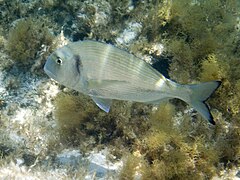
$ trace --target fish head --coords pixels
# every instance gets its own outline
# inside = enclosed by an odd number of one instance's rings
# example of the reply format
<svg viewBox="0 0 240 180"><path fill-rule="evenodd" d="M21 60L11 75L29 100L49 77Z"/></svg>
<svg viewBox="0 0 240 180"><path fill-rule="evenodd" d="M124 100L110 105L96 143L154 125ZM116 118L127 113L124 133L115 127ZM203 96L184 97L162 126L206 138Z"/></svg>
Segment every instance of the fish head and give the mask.
<svg viewBox="0 0 240 180"><path fill-rule="evenodd" d="M54 52L48 57L46 62L44 66L44 70L47 75L59 83L67 87L72 88L73 88L79 79L80 72L79 67L75 67L78 65L76 62L78 59L76 61L77 56L73 54L69 47L65 46L59 49L58 49Z"/></svg>

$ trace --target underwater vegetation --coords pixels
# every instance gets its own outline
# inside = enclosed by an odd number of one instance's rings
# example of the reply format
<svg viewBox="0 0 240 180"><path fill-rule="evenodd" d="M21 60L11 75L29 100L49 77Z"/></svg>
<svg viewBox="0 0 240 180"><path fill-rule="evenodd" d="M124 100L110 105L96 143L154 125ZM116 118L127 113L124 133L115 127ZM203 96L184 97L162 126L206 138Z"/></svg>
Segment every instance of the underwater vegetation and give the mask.
<svg viewBox="0 0 240 180"><path fill-rule="evenodd" d="M186 131L186 123L190 123L190 119L183 119L189 122L180 123L180 125L176 125L173 118L174 114L174 106L170 104L164 104L160 106L159 110L152 114L150 121L152 125L151 130L147 136L142 141L142 149L140 149L141 154L145 154L145 158L147 163L146 168L143 172L143 177L155 177L155 179L190 179L194 178L201 179L212 177L216 172L217 167L213 166L218 162L218 152L213 148L215 147L208 145L212 142L207 138L205 133L209 130L208 135L212 131L206 127L199 127L200 126L204 126L200 120L194 125L198 127L191 127L192 129L191 133L188 131ZM199 132L196 133L197 128ZM162 171L157 170L161 169Z"/></svg>
<svg viewBox="0 0 240 180"><path fill-rule="evenodd" d="M237 88L239 79L239 71L240 67L239 58L239 23L238 14L239 2L235 0L227 1L214 0L208 1L201 1L182 0L169 2L170 1L155 2L155 7L151 7L152 9L149 13L149 17L143 20L143 28L142 33L147 39L149 44L159 41L163 43L166 48L162 55L167 56L170 62L169 74L171 79L181 83L188 83L200 81L219 80L223 82L221 87L209 101L211 107L216 107L223 112L225 116L234 115L234 117L227 117L226 120L229 121L238 122L239 104L236 100L238 96ZM138 43L139 46L145 46L146 42Z"/></svg>
<svg viewBox="0 0 240 180"><path fill-rule="evenodd" d="M15 27L12 28L9 33L6 48L11 58L17 62L15 63L30 64L34 64L30 62L36 57L37 53L37 52L41 51L44 47L48 47L52 44L53 40L53 36L50 33L47 27L45 27L45 24L39 20L34 20L31 18L27 18L29 19L24 19L20 20L16 23Z"/></svg>
<svg viewBox="0 0 240 180"><path fill-rule="evenodd" d="M68 94L64 94L62 93L57 96L55 103L56 109L55 117L56 115L57 122L59 129L59 133L61 137L62 141L69 142L73 142L78 139L83 139L85 133L80 131L83 129L88 129L89 131L94 130L94 126L91 126L90 120L91 121L92 121L96 115L97 109L90 103L85 104L82 102L86 101L86 98L81 96L72 96Z"/></svg>
<svg viewBox="0 0 240 180"><path fill-rule="evenodd" d="M54 100L53 118L56 122L57 133L50 143L46 145L51 155L55 153L60 145L66 148L73 147L81 150L84 154L94 149L101 149L107 147L115 157L113 160L125 159L119 179L133 179L137 177L141 179L210 179L215 176L221 177L223 173L240 166L240 71L239 4L238 0L189 0L115 1L111 0L67 1L47 0L45 1L34 1L30 7L28 1L0 1L0 8L4 13L0 13L0 48L5 48L9 55L16 64L31 65L39 60L38 56L46 57L55 46L54 42L57 35L62 31L65 37L73 41L82 40L86 38L115 43L118 36L130 23L135 22L141 24L141 31L131 43L121 46L134 53L144 55L151 55L158 61L163 56L169 60L169 74L170 78L180 83L194 83L215 80L222 80L222 85L208 101L213 115L216 122L216 126L211 126L182 102L175 100L161 104L159 107L137 103L114 101L110 113L106 114L97 108L89 98L72 91L59 93ZM150 53L152 46L157 43L162 43L164 47L164 52L160 55L154 51ZM0 145L0 155L9 156L5 149L7 143ZM36 135L31 142L35 142ZM5 45L4 38L8 41ZM47 130L43 131L47 135Z"/></svg>
<svg viewBox="0 0 240 180"><path fill-rule="evenodd" d="M112 153L118 156L123 154L119 152L126 151L125 147L131 147L136 139L144 133L148 128L146 128L147 124L144 120L149 113L145 108L140 106L135 112L131 112L131 107L135 108L139 105L136 104L132 105L128 103L125 103L117 101L113 103L114 110L107 114L103 112L91 101L89 97L71 92L66 93L62 93L58 94L55 100L55 106L56 108L54 114L56 118L57 122L58 131L60 135L60 141L69 145L78 146L83 152L91 150L93 146L99 148L105 147L107 145L113 147Z"/></svg>
<svg viewBox="0 0 240 180"><path fill-rule="evenodd" d="M134 131L134 138L128 143L122 141L118 141L118 147L124 147L129 150L131 154L126 157L126 161L120 174L120 179L133 179L140 172L142 179L188 179L194 178L201 179L208 179L217 175L221 176L221 170L239 166L240 151L239 108L239 77L238 73L240 66L238 54L239 49L238 44L239 41L237 23L238 25L238 11L239 5L237 1L223 1L217 0L193 2L189 0L171 1L167 1L155 2L155 6L145 5L151 7L148 18L137 16L142 20L143 26L142 33L139 37L138 50L147 43L161 41L166 47L165 55L171 58L169 73L171 78L179 82L184 83L201 81L220 80L224 83L209 101L217 125L213 127L208 126L199 116L191 116L188 114L181 115L176 115L177 111L183 110L184 106L179 102L172 101L181 105L175 109L173 105L167 103L162 105L154 112L148 111L143 127L138 132ZM129 120L120 119L122 125L134 129L130 124L135 121L132 112L135 110L130 110L130 113L123 115ZM116 131L120 131L119 123L116 119L120 117L112 107L113 112L108 115L112 117L111 121L118 122L112 124ZM139 2L136 6L135 10L127 15L129 19L137 15L133 12L143 8L145 6ZM100 127L96 133L102 134L106 133L106 126L102 123ZM126 137L130 136L131 132L122 130L120 134L116 137ZM99 111L95 116L99 121L106 121L109 117L104 115L99 117ZM97 141L98 144L111 144L113 139L105 139L105 141ZM143 36L147 37L147 41L140 41ZM96 122L92 126L96 128L98 126ZM139 106L143 109L143 104ZM150 108L152 106L144 106Z"/></svg>

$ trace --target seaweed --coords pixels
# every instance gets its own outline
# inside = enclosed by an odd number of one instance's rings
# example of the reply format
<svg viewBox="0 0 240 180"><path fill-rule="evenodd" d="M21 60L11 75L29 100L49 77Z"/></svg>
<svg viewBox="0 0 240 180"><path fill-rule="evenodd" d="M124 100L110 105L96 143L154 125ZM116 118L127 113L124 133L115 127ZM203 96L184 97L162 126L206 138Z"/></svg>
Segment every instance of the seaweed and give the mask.
<svg viewBox="0 0 240 180"><path fill-rule="evenodd" d="M182 0L178 1L173 1L170 3L162 2L151 11L154 15L149 17L154 22L144 26L144 29L152 29L150 34L154 35L151 41L163 40L166 46L167 54L172 56L172 62L170 66L170 75L172 79L182 83L188 83L197 78L200 72L199 69L203 60L210 54L220 54L220 48L221 50L221 55L230 51L235 47L231 44L235 41L236 35L235 27L237 23L237 1L223 2L219 0L193 2L189 0ZM161 19L165 19L164 24L158 23ZM156 29L155 27L154 23L158 25ZM160 13L163 11L169 13ZM163 8L165 10L159 10Z"/></svg>
<svg viewBox="0 0 240 180"><path fill-rule="evenodd" d="M142 140L139 146L141 154L145 160L142 167L141 171L144 179L152 178L153 179L190 179L194 177L203 178L210 178L217 174L217 169L215 165L219 160L218 156L218 152L213 145L204 134L199 133L194 135L185 130L185 123L183 122L174 123L174 109L173 105L167 103L162 105L158 110L151 115L150 121L152 125L149 133ZM190 124L193 132L197 131L197 128L202 125L200 123L198 127L195 127Z"/></svg>
<svg viewBox="0 0 240 180"><path fill-rule="evenodd" d="M203 68L202 69L200 73L200 81L207 81L218 80L222 81L226 79L227 79L227 66L223 66L225 65L221 64L221 61L219 61L215 54L210 54L203 60L201 68Z"/></svg>
<svg viewBox="0 0 240 180"><path fill-rule="evenodd" d="M143 179L209 179L220 174L223 164L226 169L239 164L240 151L239 128L240 121L239 116L240 103L239 62L239 38L236 28L238 14L237 9L239 5L236 0L226 1L217 0L205 1L176 0L172 1L153 1L149 3L138 2L132 12L126 12L121 8L128 6L125 0L119 9L110 2L114 12L118 17L113 21L109 21L107 25L112 24L117 29L128 20L136 17L144 26L137 42L131 45L130 50L148 52L152 43L162 41L166 47L165 55L172 58L169 71L171 79L176 80L180 83L187 83L221 80L223 84L208 102L217 125L211 128L203 119L192 112L188 114L182 114L177 111L182 110L185 106L176 107L170 103L164 103L152 112L151 106L147 106L137 103L129 104L125 102L114 102L110 113L106 115L92 109L93 113L87 113L86 118L73 120L74 128L80 127L80 133L75 136L73 142L78 141L80 137L92 136L97 146L108 145L118 158L125 156L126 160L120 175L120 179L134 179L139 172ZM93 37L99 37L112 40L114 35L107 33L103 35L99 35L104 26L93 29ZM72 127L68 125L70 117L74 112L69 110L69 114L65 112L69 117L61 123L61 127L68 127L67 137L71 137L73 132ZM130 155L124 155L125 150L129 150ZM140 9L145 13L139 14ZM62 119L59 115L55 119ZM133 155L138 151L138 156ZM86 116L77 115L81 118ZM77 100L75 96L73 102Z"/></svg>
<svg viewBox="0 0 240 180"><path fill-rule="evenodd" d="M91 130L94 131L94 128L89 121L92 121L97 112L97 109L90 103L83 103L84 101L87 102L87 101L86 97L80 96L74 96L70 94L59 93L55 101L55 105L56 109L55 112L55 116L57 120L58 130L60 135L61 141L66 143L70 141L72 145L80 143L76 140L84 139L83 136L84 137L86 129L89 131ZM82 138L78 138L78 137L82 137Z"/></svg>
<svg viewBox="0 0 240 180"><path fill-rule="evenodd" d="M70 93L60 93L55 100L55 105L56 109L54 114L55 114L62 143L65 143L73 145L80 145L80 142L87 141L86 145L91 145L91 141L97 145L106 144L120 146L124 144L133 144L135 138L135 133L138 129L143 127L136 128L135 125L136 120L130 124L130 111L124 108L115 108L122 103L114 101L111 112L107 114L103 112L87 97L83 95L78 95ZM119 141L118 137L122 137L122 140ZM131 129L132 125L136 130ZM145 122L137 122L142 124ZM121 107L122 105L118 106ZM125 114L125 116L122 115Z"/></svg>
<svg viewBox="0 0 240 180"><path fill-rule="evenodd" d="M34 20L31 18L26 18L28 19L23 19L18 21L16 25L10 30L6 47L8 53L15 62L18 63L27 65L28 64L33 64L35 58L38 51L40 51L43 46L44 46L48 47L52 45L53 37L48 30L44 23L40 22L40 20Z"/></svg>
<svg viewBox="0 0 240 180"><path fill-rule="evenodd" d="M138 175L144 179L209 179L216 175L221 175L221 171L230 169L235 166L239 166L240 152L240 134L239 130L240 124L240 89L239 36L238 13L239 3L235 0L205 0L193 1L189 0L135 1L132 8L130 1L101 1L84 1L47 0L34 3L28 10L21 1L11 2L0 2L5 5L5 9L13 9L14 13L7 12L1 20L5 32L10 25L3 24L14 21L13 26L9 33L6 49L16 64L32 64L44 45L51 48L53 37L49 32L49 28L58 33L62 27L65 36L69 36L74 41L88 37L114 42L119 33L130 22L139 22L142 26L142 30L134 43L128 47L136 53L142 52L149 55L152 45L160 42L164 44L164 56L170 57L170 66L169 70L170 78L180 83L191 83L218 80L222 80L222 85L208 101L216 123L215 128L208 125L200 116L196 116L194 111L182 113L186 107L176 101L170 101L178 106L169 103L161 104L158 108L138 103L134 103L114 101L109 114L100 111L90 99L75 92L61 93L56 97L54 114L57 124L57 128L60 138L55 137L54 142L49 142L48 146L49 153L56 151L56 143L68 147L73 146L79 148L84 152L88 152L95 147L100 148L109 147L110 152L118 158L125 157L124 165L120 175L120 179L133 179ZM51 23L47 25L35 17L41 16L45 17L46 13ZM7 90L18 87L18 81L8 81ZM5 37L0 33L0 47L3 47ZM96 19L101 16L107 18L101 23L97 23ZM31 9L40 5L41 9L34 14ZM4 147L9 147L4 143L1 154L5 155ZM124 153L129 150L129 155ZM21 18L29 16L33 18Z"/></svg>
<svg viewBox="0 0 240 180"><path fill-rule="evenodd" d="M140 163L142 159L140 157L132 155L133 154L127 154L124 156L125 158L123 165L123 166L119 175L119 179L122 180L134 180L137 175L138 172L140 168Z"/></svg>

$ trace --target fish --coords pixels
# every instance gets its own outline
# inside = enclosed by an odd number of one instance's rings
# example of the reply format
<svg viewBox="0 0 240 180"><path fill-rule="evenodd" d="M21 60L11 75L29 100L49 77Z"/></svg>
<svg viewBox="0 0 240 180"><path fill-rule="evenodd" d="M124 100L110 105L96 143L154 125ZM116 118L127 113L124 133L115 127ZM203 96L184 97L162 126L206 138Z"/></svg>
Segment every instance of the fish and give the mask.
<svg viewBox="0 0 240 180"><path fill-rule="evenodd" d="M185 102L191 106L205 119L209 122L214 125L215 122L209 108L206 102L211 95L220 85L222 81L212 81L195 84L179 84L165 77L148 63L132 54L113 45L92 40L84 40L82 41L72 42L54 51L48 58L44 66L44 70L47 75L59 83L71 89L75 90L91 97L98 107L108 113L112 102L112 100L121 100L146 103L151 104L159 104L161 101L176 98Z"/></svg>

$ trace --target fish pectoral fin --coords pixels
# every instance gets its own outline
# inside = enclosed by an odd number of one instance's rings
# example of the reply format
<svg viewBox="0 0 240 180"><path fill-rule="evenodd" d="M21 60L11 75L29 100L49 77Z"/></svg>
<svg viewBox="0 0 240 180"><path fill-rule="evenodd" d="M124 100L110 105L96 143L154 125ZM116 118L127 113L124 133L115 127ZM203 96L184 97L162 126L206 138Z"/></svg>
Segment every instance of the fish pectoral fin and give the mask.
<svg viewBox="0 0 240 180"><path fill-rule="evenodd" d="M107 88L106 87L114 85L118 85L118 84L120 85L128 83L126 81L112 80L100 80L90 79L92 80L88 80L88 88L91 89L98 89L103 87Z"/></svg>
<svg viewBox="0 0 240 180"><path fill-rule="evenodd" d="M108 113L109 112L112 101L111 99L106 99L94 97L92 97L93 100L99 108Z"/></svg>

